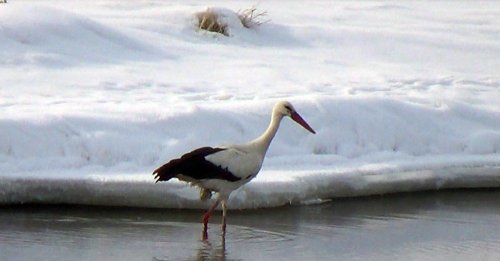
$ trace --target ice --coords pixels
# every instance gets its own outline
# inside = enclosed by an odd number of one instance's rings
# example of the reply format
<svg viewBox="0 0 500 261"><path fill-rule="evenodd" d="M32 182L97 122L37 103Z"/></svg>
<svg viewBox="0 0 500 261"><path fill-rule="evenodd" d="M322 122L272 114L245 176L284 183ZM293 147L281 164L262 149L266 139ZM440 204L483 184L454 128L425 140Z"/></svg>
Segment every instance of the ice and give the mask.
<svg viewBox="0 0 500 261"><path fill-rule="evenodd" d="M232 194L230 208L251 208L320 203L331 198L450 188L500 187L500 79L498 75L500 47L497 40L500 8L499 3L396 2L347 2L313 1L308 5L295 1L262 3L256 8L267 12L270 21L253 28L245 28L238 22L236 11L251 7L244 1L193 1L188 4L171 1L37 1L21 0L0 5L0 204L31 203L60 203L179 208L204 208L208 203L199 202L197 189L177 181L154 184L151 171L167 161L197 147L246 142L260 135L267 126L274 102L288 99L317 132L314 136L288 119L284 120L257 178ZM221 13L229 29L229 37L197 30L194 14L208 8Z"/></svg>

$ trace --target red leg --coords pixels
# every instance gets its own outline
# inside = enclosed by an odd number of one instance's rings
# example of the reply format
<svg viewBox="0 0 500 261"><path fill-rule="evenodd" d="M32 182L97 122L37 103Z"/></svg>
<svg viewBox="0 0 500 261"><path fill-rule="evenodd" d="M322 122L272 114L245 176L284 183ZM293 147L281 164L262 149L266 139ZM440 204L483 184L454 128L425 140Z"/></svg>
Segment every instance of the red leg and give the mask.
<svg viewBox="0 0 500 261"><path fill-rule="evenodd" d="M208 226L208 222L213 212L219 204L221 200L217 200L207 211L203 216L202 220L203 224L203 240L206 240L208 237L208 232L207 234Z"/></svg>

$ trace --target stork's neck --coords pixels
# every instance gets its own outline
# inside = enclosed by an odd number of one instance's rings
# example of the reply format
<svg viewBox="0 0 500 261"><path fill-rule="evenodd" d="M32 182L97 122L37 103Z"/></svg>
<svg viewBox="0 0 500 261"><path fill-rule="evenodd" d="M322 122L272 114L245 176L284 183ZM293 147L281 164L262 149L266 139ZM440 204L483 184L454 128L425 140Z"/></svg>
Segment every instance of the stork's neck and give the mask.
<svg viewBox="0 0 500 261"><path fill-rule="evenodd" d="M283 117L284 116L280 113L273 112L271 118L270 124L266 130L262 135L251 142L254 147L255 145L255 149L264 156L266 153L269 147L271 142L275 135L279 127L281 121Z"/></svg>

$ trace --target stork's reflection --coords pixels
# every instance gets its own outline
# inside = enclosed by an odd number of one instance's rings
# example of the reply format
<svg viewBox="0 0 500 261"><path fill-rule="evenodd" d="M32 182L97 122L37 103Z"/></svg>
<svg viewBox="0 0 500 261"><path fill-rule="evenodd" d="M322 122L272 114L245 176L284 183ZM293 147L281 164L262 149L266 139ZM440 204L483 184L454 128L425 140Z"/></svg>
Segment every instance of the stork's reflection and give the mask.
<svg viewBox="0 0 500 261"><path fill-rule="evenodd" d="M200 261L210 260L225 261L226 259L226 236L225 232L221 232L220 237L216 240L208 240L207 236L205 232L203 232L200 247L197 254L197 260Z"/></svg>

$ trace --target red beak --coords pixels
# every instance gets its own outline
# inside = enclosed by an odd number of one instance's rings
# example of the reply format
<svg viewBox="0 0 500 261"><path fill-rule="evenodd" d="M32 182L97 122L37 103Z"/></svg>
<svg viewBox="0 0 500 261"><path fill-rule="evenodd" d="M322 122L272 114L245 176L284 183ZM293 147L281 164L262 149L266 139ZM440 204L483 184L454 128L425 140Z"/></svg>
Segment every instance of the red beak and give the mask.
<svg viewBox="0 0 500 261"><path fill-rule="evenodd" d="M291 118L296 122L309 131L314 134L315 134L315 132L303 118L296 112L292 112L291 114Z"/></svg>

